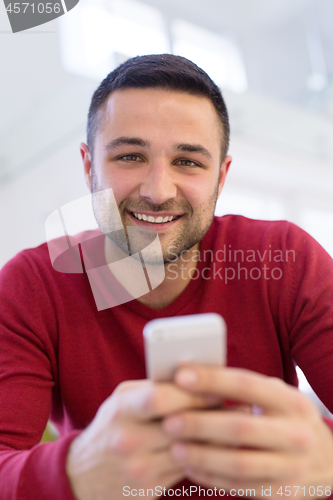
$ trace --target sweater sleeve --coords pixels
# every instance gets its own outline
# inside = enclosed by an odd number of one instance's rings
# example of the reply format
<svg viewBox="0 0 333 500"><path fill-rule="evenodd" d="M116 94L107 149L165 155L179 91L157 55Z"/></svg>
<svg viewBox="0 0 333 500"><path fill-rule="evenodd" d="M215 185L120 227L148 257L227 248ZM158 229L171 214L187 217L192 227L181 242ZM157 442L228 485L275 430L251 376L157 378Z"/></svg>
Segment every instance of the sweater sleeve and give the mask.
<svg viewBox="0 0 333 500"><path fill-rule="evenodd" d="M292 356L296 363L303 371L314 391L331 412L333 412L333 379L332 374L333 352L333 260L327 252L309 235L291 224L288 247L296 250L294 261L290 263L290 288L285 295L287 302L284 306L287 312L285 319L289 333L289 339Z"/></svg>
<svg viewBox="0 0 333 500"><path fill-rule="evenodd" d="M1 500L31 500L35 499L62 500L74 500L65 469L67 451L70 444L79 432L73 432L53 443L38 444L40 440L50 414L53 388L55 384L54 361L55 354L50 340L47 335L47 325L43 325L40 310L44 313L47 306L41 293L37 288L36 278L28 262L23 254L19 254L0 271L0 496Z"/></svg>

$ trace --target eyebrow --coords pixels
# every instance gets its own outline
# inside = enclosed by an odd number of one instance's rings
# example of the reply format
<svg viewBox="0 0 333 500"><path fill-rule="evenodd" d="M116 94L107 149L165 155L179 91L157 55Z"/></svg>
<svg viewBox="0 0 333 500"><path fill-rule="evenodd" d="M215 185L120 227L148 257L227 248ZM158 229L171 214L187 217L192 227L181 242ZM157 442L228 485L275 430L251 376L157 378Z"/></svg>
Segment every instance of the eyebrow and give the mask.
<svg viewBox="0 0 333 500"><path fill-rule="evenodd" d="M202 154L204 156L209 159L213 159L211 154L206 148L201 145L197 144L188 144L184 143L186 144L179 144L173 148L177 151L186 152L194 152Z"/></svg>
<svg viewBox="0 0 333 500"><path fill-rule="evenodd" d="M122 136L115 139L109 143L105 147L105 151L109 152L115 149L124 145L128 145L137 146L145 148L150 148L151 144L147 141L143 139L136 137L128 137ZM174 151L187 152L193 152L201 154L207 158L212 160L212 154L203 146L199 144L180 143L173 147Z"/></svg>
<svg viewBox="0 0 333 500"><path fill-rule="evenodd" d="M146 148L150 148L150 143L140 138L132 137L127 137L123 136L117 138L109 143L104 148L106 152L108 152L112 151L112 150L124 145L131 145L138 146Z"/></svg>

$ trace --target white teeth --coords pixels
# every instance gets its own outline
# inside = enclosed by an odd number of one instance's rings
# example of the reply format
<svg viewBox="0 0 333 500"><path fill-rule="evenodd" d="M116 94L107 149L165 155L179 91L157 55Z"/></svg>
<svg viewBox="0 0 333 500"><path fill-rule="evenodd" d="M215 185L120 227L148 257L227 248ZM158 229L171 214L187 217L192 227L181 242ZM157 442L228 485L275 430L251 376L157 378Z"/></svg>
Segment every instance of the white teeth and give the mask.
<svg viewBox="0 0 333 500"><path fill-rule="evenodd" d="M163 218L162 216L154 217L150 215L148 216L144 215L146 214L133 213L134 216L139 220L147 221L151 223L163 223L170 222L176 218L178 217L176 216L167 216Z"/></svg>

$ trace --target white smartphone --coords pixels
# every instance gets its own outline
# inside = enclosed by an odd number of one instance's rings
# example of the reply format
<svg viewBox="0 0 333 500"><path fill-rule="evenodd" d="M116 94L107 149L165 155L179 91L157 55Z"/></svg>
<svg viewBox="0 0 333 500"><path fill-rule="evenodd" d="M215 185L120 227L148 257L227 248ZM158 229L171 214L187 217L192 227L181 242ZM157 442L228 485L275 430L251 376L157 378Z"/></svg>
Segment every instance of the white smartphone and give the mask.
<svg viewBox="0 0 333 500"><path fill-rule="evenodd" d="M226 325L222 317L215 313L201 314L162 318L148 322L143 329L147 378L156 381L171 381L175 371L181 364L188 362L198 364L223 366L226 362Z"/></svg>

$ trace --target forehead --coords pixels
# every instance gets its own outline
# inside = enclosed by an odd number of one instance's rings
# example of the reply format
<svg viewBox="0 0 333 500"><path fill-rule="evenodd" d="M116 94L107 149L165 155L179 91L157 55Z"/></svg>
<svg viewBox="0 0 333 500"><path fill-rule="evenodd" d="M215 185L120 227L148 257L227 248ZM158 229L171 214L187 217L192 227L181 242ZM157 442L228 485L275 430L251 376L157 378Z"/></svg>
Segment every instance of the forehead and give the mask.
<svg viewBox="0 0 333 500"><path fill-rule="evenodd" d="M142 137L146 139L167 140L179 142L183 140L197 140L206 141L220 148L222 131L222 126L218 114L209 98L182 92L148 88L150 89L121 89L110 94L100 113L97 138L109 140L121 135L128 135L140 136L147 135L151 137Z"/></svg>

